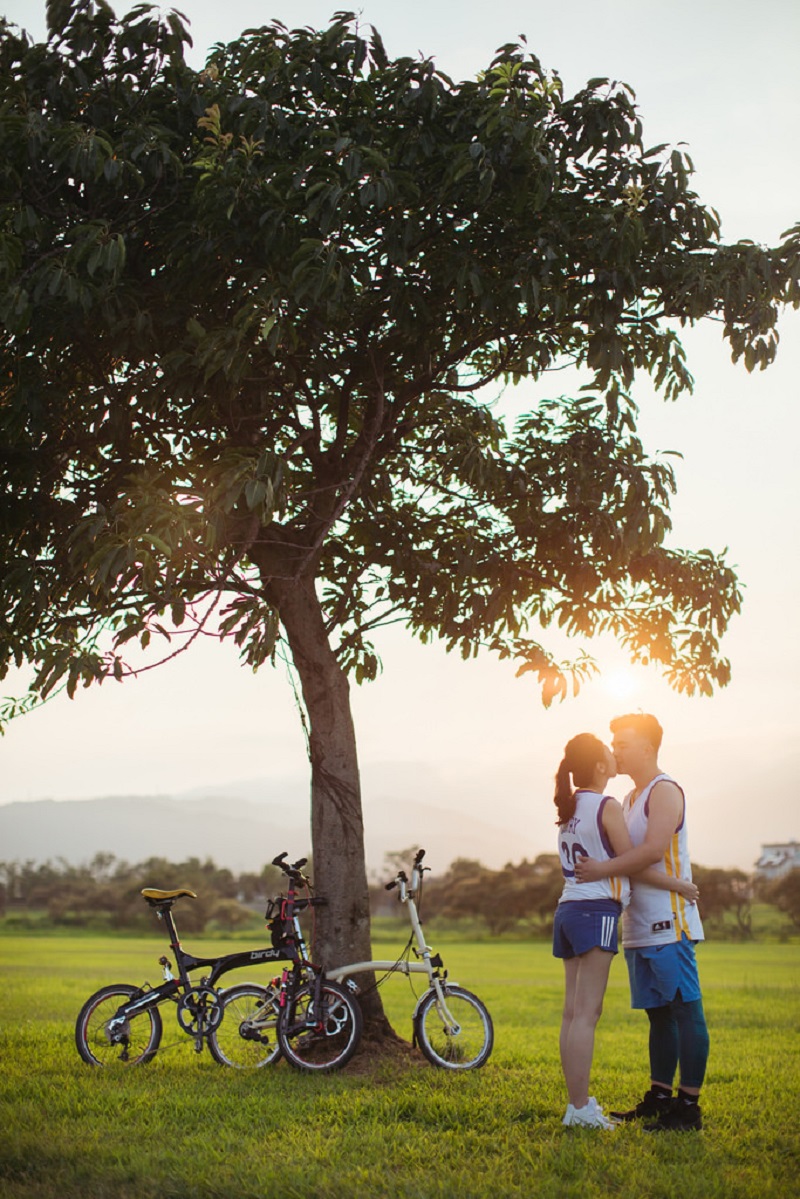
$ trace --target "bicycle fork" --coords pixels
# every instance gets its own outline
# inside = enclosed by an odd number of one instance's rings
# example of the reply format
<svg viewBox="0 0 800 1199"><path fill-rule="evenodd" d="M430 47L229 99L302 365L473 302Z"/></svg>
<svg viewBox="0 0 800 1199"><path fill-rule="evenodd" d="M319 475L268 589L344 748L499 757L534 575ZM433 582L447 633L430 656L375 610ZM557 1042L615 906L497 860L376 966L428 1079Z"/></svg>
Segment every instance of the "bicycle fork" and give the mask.
<svg viewBox="0 0 800 1199"><path fill-rule="evenodd" d="M307 1006L303 1024L305 1028L319 1032L324 1031L323 992L323 973L319 970L314 970L313 1000ZM293 973L285 968L282 975L278 1005L282 1013L281 1017L286 1023L287 1019L286 1011L291 997L292 1007L288 1009L293 1013L294 1009L293 1005L299 988L294 981L291 987L289 981ZM292 992L290 997L290 988Z"/></svg>
<svg viewBox="0 0 800 1199"><path fill-rule="evenodd" d="M127 1062L129 1058L130 1039L129 1035L130 1019L154 1007L167 998L173 998L180 984L172 979L157 988L151 988L147 982L125 1003L120 1006L105 1026L105 1034L110 1044L122 1046L120 1060Z"/></svg>
<svg viewBox="0 0 800 1199"><path fill-rule="evenodd" d="M406 903L412 928L417 943L416 954L422 958L429 980L430 988L434 990L436 997L436 1008L443 1025L446 1036L457 1036L461 1030L460 1024L453 1016L448 1007L445 994L446 969L443 976L439 973L444 966L439 954L432 956L431 951L425 940L415 901L416 890L415 881L418 875L412 875L412 887L407 889L404 880L401 881L401 901ZM422 995L416 1005L412 1020L415 1021L425 995Z"/></svg>

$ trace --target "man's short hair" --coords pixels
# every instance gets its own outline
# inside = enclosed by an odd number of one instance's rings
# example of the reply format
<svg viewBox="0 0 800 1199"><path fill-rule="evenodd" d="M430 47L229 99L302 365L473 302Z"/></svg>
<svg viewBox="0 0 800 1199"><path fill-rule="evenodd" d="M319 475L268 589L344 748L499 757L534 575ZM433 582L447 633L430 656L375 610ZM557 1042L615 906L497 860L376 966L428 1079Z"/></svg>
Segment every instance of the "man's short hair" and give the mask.
<svg viewBox="0 0 800 1199"><path fill-rule="evenodd" d="M663 735L663 730L657 719L653 715L642 713L635 713L616 717L610 723L610 728L613 734L619 732L625 728L631 728L639 735L647 739L657 753L660 748Z"/></svg>

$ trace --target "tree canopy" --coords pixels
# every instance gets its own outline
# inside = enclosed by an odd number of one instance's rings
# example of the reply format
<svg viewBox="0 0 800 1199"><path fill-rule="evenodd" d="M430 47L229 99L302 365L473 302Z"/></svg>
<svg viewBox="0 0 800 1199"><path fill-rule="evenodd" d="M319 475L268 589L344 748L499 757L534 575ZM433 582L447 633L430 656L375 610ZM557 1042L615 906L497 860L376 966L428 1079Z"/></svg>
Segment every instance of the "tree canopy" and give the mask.
<svg viewBox="0 0 800 1199"><path fill-rule="evenodd" d="M141 7L118 22L106 3L51 4L51 42L33 47L7 27L4 34L3 205L4 422L11 515L5 591L14 617L5 644L44 666L38 687L45 692L67 672L75 684L123 664L92 652L94 631L114 619L125 637L148 635L154 614L168 610L181 625L187 604L221 588L237 595L222 628L238 634L253 665L268 657L278 633L280 605L263 582L310 572L323 580L326 626L341 640L340 660L362 679L376 668L363 632L390 612L470 653L483 643L524 652L524 620L590 633L604 627L664 665L680 687L727 679L716 640L739 601L733 577L713 556L664 550L671 472L664 462L648 461L635 434L634 371L647 370L669 399L691 383L673 321L719 315L735 356L763 366L774 356L777 304L797 297L797 235L780 250L717 245L718 219L691 193L686 155L645 149L630 89L596 79L570 100L523 45L504 47L481 79L454 85L427 60L389 61L377 33L363 36L347 13L322 33L268 26L216 50L200 75L184 65L182 22ZM544 402L509 435L477 393L487 383L540 375L566 358L594 372L584 395Z"/></svg>
<svg viewBox="0 0 800 1199"><path fill-rule="evenodd" d="M237 641L246 662L257 668L284 639L297 669L309 718L315 864L324 887L353 895L327 916L329 942L340 951L367 921L357 760L346 681L373 678L378 666L369 631L388 619L469 656L485 645L538 675L546 701L566 692L569 679L542 641L550 624L581 634L610 631L636 656L659 662L675 687L708 691L730 675L718 641L741 599L735 575L715 553L667 547L673 476L667 461L648 457L636 431L635 376L645 372L668 400L691 386L679 327L711 316L747 369L767 366L775 354L779 306L800 301L800 229L774 248L720 242L718 217L693 194L691 161L683 151L647 146L631 88L598 78L569 98L523 42L502 47L480 78L454 83L429 59L390 59L377 32L342 12L321 32L271 24L213 49L200 73L186 65L184 22L143 5L119 19L104 0L50 0L48 43L36 44L4 21L0 30L0 277L3 510L0 520L0 676L14 663L34 665L31 698L127 673L124 643L210 628ZM509 430L486 395L569 362L587 370L581 393L544 400Z"/></svg>

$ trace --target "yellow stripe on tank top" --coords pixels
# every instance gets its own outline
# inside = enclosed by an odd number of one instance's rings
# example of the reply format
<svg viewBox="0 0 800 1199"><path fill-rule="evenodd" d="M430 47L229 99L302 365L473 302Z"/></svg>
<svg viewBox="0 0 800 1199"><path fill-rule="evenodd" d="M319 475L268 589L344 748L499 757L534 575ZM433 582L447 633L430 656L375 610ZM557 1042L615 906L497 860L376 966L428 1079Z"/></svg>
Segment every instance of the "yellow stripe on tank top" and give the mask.
<svg viewBox="0 0 800 1199"><path fill-rule="evenodd" d="M664 856L664 865L666 874L670 879L675 877L674 867L672 857L672 842ZM676 893L670 890L669 895L673 918L673 926L677 928L678 922L678 915L676 901Z"/></svg>
<svg viewBox="0 0 800 1199"><path fill-rule="evenodd" d="M685 899L679 893L671 891L671 902L676 930L676 940L680 940L682 934L689 938L689 931L686 916L686 908ZM677 831L672 837L669 850L665 858L665 865L669 876L673 878L680 878L679 839Z"/></svg>

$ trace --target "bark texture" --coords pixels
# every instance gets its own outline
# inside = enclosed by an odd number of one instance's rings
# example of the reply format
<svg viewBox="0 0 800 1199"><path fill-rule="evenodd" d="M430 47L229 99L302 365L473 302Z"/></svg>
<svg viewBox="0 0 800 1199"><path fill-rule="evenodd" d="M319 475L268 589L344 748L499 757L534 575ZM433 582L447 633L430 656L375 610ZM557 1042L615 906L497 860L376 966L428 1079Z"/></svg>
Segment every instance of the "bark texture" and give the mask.
<svg viewBox="0 0 800 1199"><path fill-rule="evenodd" d="M315 958L328 967L371 958L370 918L357 747L350 705L349 683L331 648L313 578L304 577L283 581L270 580L269 593L278 610L300 681L309 723L311 758L311 821L314 879L317 891L328 899L328 906L319 910ZM391 1033L378 993L371 989L372 976L362 975L358 977L366 1032L371 1036Z"/></svg>

